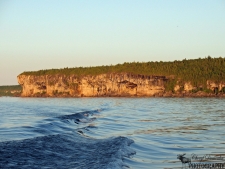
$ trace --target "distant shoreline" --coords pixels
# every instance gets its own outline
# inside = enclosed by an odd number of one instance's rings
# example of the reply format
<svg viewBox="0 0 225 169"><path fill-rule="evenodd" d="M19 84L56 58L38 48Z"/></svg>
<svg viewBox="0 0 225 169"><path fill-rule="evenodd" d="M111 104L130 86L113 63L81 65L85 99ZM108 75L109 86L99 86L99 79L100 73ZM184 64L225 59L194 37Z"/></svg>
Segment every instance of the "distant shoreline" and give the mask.
<svg viewBox="0 0 225 169"><path fill-rule="evenodd" d="M22 87L19 85L3 85L5 86L0 86L0 97L3 96L20 96L22 91Z"/></svg>

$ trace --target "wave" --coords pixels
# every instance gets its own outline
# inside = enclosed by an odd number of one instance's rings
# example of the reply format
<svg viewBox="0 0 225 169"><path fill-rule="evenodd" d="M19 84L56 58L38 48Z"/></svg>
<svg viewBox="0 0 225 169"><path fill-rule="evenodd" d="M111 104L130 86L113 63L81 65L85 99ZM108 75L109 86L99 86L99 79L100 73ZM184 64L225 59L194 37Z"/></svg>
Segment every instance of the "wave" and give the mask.
<svg viewBox="0 0 225 169"><path fill-rule="evenodd" d="M46 121L32 128L33 132L41 133L43 136L36 137L20 140L0 142L0 168L63 168L67 169L69 168L86 169L90 168L94 169L105 168L119 168L128 167L123 161L136 153L129 147L134 141L130 139L122 136L103 139L95 139L84 134L87 131L97 127L90 125L96 118L92 116L100 111L98 110L93 111L88 111L65 115L50 119L46 119Z"/></svg>

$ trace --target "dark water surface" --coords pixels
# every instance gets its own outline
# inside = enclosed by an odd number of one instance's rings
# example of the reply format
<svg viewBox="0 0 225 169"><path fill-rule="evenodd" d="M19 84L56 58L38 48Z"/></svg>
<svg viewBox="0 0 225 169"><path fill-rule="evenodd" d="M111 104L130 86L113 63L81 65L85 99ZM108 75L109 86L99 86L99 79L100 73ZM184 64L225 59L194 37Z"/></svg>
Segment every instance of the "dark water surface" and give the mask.
<svg viewBox="0 0 225 169"><path fill-rule="evenodd" d="M225 99L207 98L101 98L20 98L0 97L0 168L45 168L86 169L123 168L131 168L135 169L142 168L181 168L181 163L177 158L177 154L185 153L189 155L193 153L201 155L210 153L225 154Z"/></svg>

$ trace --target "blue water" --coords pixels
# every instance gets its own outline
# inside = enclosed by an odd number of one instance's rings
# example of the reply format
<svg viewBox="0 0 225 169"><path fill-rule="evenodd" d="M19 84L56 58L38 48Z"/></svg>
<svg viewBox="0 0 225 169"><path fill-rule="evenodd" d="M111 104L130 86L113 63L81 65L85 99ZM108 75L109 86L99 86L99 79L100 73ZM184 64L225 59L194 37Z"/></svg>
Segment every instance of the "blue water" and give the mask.
<svg viewBox="0 0 225 169"><path fill-rule="evenodd" d="M22 98L0 97L0 168L50 168L81 169L128 168L138 169L139 168L147 169L152 168L181 168L181 163L177 158L177 154L207 154L212 153L225 154L225 99L207 98Z"/></svg>

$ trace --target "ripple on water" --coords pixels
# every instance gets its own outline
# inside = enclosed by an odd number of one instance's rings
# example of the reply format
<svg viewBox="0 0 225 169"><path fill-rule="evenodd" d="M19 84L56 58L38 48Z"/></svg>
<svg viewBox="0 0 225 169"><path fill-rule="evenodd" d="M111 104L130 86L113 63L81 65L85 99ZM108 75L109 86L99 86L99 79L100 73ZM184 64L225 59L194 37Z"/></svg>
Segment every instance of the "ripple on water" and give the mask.
<svg viewBox="0 0 225 169"><path fill-rule="evenodd" d="M55 99L49 98L8 98L2 97L0 100L0 160L1 168L30 168L32 165L37 168L44 166L51 168L119 168L123 167L138 168L181 168L181 164L176 155L184 153L189 156L193 153L202 155L212 153L223 154L225 141L224 122L225 118L224 99L202 98L108 98L84 98L80 99L72 98L59 98Z"/></svg>

